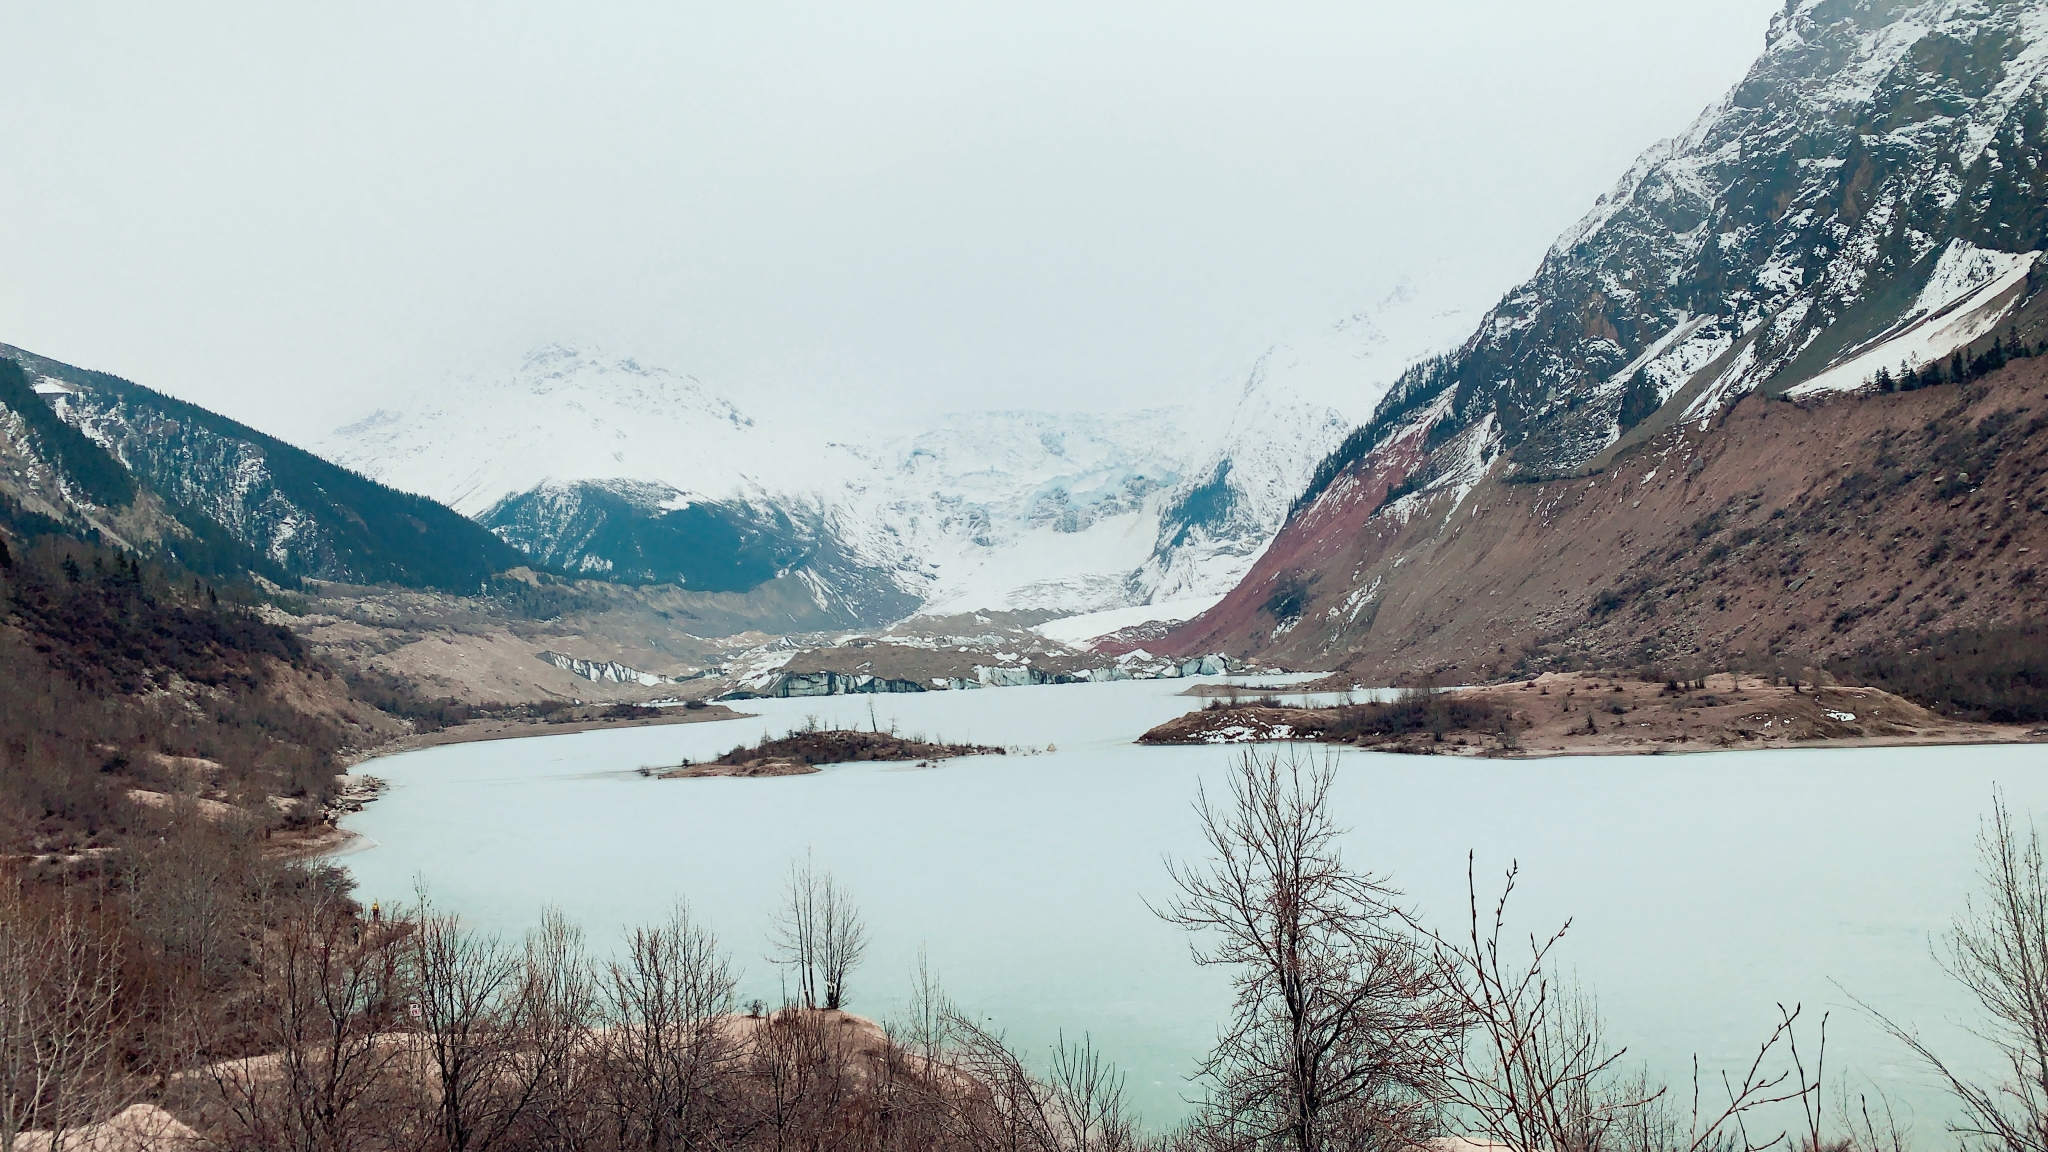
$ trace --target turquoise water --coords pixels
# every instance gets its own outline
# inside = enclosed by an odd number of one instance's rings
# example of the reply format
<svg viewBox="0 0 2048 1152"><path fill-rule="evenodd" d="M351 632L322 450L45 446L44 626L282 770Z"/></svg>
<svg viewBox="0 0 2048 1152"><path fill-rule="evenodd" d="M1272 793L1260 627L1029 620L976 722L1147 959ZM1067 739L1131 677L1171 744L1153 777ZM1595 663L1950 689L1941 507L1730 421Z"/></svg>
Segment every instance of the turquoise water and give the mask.
<svg viewBox="0 0 2048 1152"><path fill-rule="evenodd" d="M1191 806L1199 782L1220 780L1236 753L1226 748L1142 748L1135 735L1202 702L1177 695L1185 680L747 703L758 718L448 746L385 758L359 768L390 781L390 791L344 825L367 839L345 860L366 899L401 902L423 881L438 902L481 927L517 934L551 904L566 908L601 946L683 898L717 930L744 973L742 996L777 1000L781 982L766 957L769 911L790 860L809 850L857 896L875 940L853 987L852 1010L885 1019L900 1005L921 947L954 999L1003 1027L1027 1053L1084 1030L1130 1074L1130 1094L1152 1121L1180 1116L1189 1073L1226 1005L1222 974L1193 966L1184 937L1146 909L1172 896L1161 859L1200 851ZM1982 1057L1952 1023L1967 1010L1929 954L1974 883L1974 836L1996 784L2016 809L2048 813L2048 746L1940 749L1798 750L1501 762L1341 753L1335 801L1353 863L1390 876L1430 923L1455 930L1465 913L1466 852L1476 850L1483 891L1514 860L1522 866L1515 925L1526 934L1573 920L1562 956L1600 1000L1610 1038L1661 1077L1688 1082L1694 1053L1707 1069L1746 1062L1785 1002L1829 1012L1829 1080L1893 1094L1924 1139L1938 1138L1947 1105L1893 1045L1847 1006L1848 992L1918 1026L1971 1061ZM948 762L936 767L850 766L796 778L652 780L635 769L706 757L812 719L830 725L884 726L934 738L1055 750Z"/></svg>

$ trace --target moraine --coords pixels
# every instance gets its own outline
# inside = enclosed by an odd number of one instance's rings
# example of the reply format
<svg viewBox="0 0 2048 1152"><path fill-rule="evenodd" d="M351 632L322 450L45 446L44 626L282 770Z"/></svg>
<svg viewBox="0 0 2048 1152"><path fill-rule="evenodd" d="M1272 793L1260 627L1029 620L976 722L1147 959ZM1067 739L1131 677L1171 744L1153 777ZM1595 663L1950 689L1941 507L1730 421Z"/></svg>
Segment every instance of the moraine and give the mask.
<svg viewBox="0 0 2048 1152"><path fill-rule="evenodd" d="M1084 1030L1129 1072L1133 1098L1155 1125L1184 1113L1185 1077L1212 1038L1227 998L1222 974L1193 967L1183 938L1146 909L1170 896L1161 857L1198 851L1191 805L1199 782L1218 782L1236 751L1212 747L1141 747L1130 742L1149 727L1199 706L1181 679L899 696L748 701L757 718L436 747L363 765L391 788L344 825L364 838L346 860L366 901L403 902L419 881L474 925L515 935L551 903L566 908L602 948L681 897L716 928L743 975L741 997L778 998L777 970L766 960L769 909L789 860L809 849L858 896L875 942L853 986L852 1010L886 1019L900 1006L921 946L950 994L1031 1051ZM1482 883L1520 861L1519 928L1542 931L1573 917L1567 960L1599 998L1612 1039L1678 1087L1696 1051L1707 1069L1736 1062L1769 1030L1778 1000L1830 1012L1828 1062L1866 1091L1871 1080L1918 1113L1922 1132L1938 1132L1946 1104L1898 1050L1847 1006L1846 991L1918 1026L1952 1050L1976 1053L1950 1023L1967 1009L1928 952L1974 885L1973 835L1997 785L2015 809L2048 815L2048 747L1817 749L1513 762L1343 753L1337 801L1350 861L1389 875L1434 926L1451 932L1463 913L1466 851L1476 849ZM830 726L887 727L946 741L1054 749L918 767L872 763L777 779L650 780L638 768L700 760L815 718Z"/></svg>

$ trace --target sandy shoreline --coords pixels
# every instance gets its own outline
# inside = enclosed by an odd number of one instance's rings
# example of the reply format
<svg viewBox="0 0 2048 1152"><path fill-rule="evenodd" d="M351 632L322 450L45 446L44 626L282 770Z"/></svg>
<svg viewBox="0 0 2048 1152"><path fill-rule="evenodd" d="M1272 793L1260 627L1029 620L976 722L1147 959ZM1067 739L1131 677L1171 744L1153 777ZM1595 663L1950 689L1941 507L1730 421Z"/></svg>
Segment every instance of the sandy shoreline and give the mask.
<svg viewBox="0 0 2048 1152"><path fill-rule="evenodd" d="M352 752L341 761L345 773L375 759L438 746L615 729L703 723L748 718L757 714L739 712L719 704L697 709L673 708L656 717L582 720L564 723L541 721L474 721L426 733L412 733ZM329 821L308 830L289 834L271 847L271 852L290 859L331 860L361 849L362 836ZM374 792L351 801L351 806L328 817L332 822L376 800Z"/></svg>
<svg viewBox="0 0 2048 1152"><path fill-rule="evenodd" d="M473 721L430 732L409 734L366 748L353 751L343 759L343 767L352 769L368 761L396 754L444 745L578 733L597 730L703 723L753 717L757 714L739 712L721 705L711 705L700 709L669 708L661 716L612 719L594 719L560 723L544 721Z"/></svg>

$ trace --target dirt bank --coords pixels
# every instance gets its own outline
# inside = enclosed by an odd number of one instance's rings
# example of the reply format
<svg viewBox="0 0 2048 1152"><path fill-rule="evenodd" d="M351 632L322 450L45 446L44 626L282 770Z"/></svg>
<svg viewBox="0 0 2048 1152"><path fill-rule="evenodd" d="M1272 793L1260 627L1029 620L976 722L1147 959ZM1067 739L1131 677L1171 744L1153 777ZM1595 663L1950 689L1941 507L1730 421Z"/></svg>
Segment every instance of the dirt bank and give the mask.
<svg viewBox="0 0 2048 1152"><path fill-rule="evenodd" d="M596 730L710 722L754 716L720 705L707 705L699 707L661 709L660 715L619 717L592 716L570 720L478 720L450 726L435 731L408 734L355 752L344 762L351 767L376 758L440 745L586 732Z"/></svg>
<svg viewBox="0 0 2048 1152"><path fill-rule="evenodd" d="M2048 583L2038 572L2048 551L2048 360L2037 357L1972 384L1790 404L1751 396L1704 428L1696 422L1657 436L1595 474L1538 483L1510 482L1501 463L1478 485L1382 507L1415 462L1395 445L1293 519L1240 586L1208 614L1181 626L1155 650L1183 654L1216 652L1293 667L1341 667L1359 683L1392 683L1428 674L1439 683L1476 683L1569 668L1817 668L1862 649L1958 629L2028 622L2048 617Z"/></svg>
<svg viewBox="0 0 2048 1152"><path fill-rule="evenodd" d="M1792 686L1725 674L1706 677L1698 687L1682 687L1582 673L1551 673L1518 683L1445 691L1426 702L1322 708L1212 706L1153 728L1140 741L1153 744L1214 744L1296 740L1348 744L1394 752L1531 758L1576 755L1645 754L1769 747L1842 747L2043 742L2048 731L2031 726L1983 724L1952 720L1873 688Z"/></svg>

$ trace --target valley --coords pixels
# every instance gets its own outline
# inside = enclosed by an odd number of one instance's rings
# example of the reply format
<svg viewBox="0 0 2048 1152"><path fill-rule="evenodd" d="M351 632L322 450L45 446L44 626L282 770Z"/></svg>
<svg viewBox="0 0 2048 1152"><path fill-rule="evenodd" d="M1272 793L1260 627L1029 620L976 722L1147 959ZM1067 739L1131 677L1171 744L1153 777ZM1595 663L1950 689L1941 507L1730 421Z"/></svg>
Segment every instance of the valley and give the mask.
<svg viewBox="0 0 2048 1152"><path fill-rule="evenodd" d="M2048 811L2048 0L1783 0L1760 56L1677 135L1643 151L1520 282L1486 287L1357 267L1318 291L1366 299L1333 324L1240 307L1251 354L1203 368L1069 362L1067 379L1017 382L1037 347L1134 325L1317 196L1346 204L1346 228L1400 233L1420 225L1314 188L1316 164L1370 153L1372 182L1420 188L1376 135L1246 170L1302 186L1200 232L1176 199L1148 206L1189 251L1190 271L1153 258L1108 311L1052 324L1098 269L1058 269L959 243L986 266L952 289L962 310L887 322L975 351L941 388L897 379L843 351L756 349L721 363L736 385L546 332L676 329L659 347L740 338L657 293L594 325L475 293L488 336L449 337L431 367L349 319L348 354L384 357L321 410L354 409L332 432L299 445L158 387L0 343L0 1149L673 1152L684 1147L962 1152L1908 1152L1895 1115L1931 1134L2008 1132L1982 1152L2034 1152L2048 1124L2048 880L2033 815ZM748 287L777 249L857 242L859 295L915 261L869 227L812 227L829 182L733 196L774 206L776 242L711 271L714 297ZM960 190L916 167L858 205L944 195L950 207L996 213L972 228L1054 250L1023 209L1035 130L999 135L1013 203L951 205ZM987 108L926 96L877 118L951 159L987 145ZM562 141L519 138L496 185L558 194L608 178L557 163ZM879 324L799 313L801 275L773 285L786 342ZM1132 163L1188 127L1155 112L1092 145ZM245 331L262 389L305 399L294 362ZM721 155L679 135L615 150L644 165L673 147L716 184ZM730 221L663 204L659 231L679 252ZM1690 1076L1719 1082L1727 1110L1686 1119L1672 1105ZM494 244L517 275L582 285L517 244ZM970 304L1028 331L1030 348L976 337ZM615 247L656 258L653 242L577 232L579 263ZM777 128L776 148L847 126L814 114ZM831 171L888 169L889 152L834 156ZM1517 203L1459 241L1493 245ZM413 309L440 283L379 289Z"/></svg>

